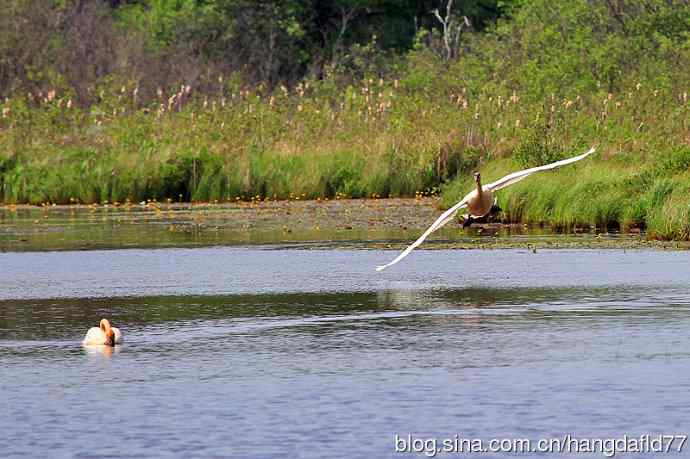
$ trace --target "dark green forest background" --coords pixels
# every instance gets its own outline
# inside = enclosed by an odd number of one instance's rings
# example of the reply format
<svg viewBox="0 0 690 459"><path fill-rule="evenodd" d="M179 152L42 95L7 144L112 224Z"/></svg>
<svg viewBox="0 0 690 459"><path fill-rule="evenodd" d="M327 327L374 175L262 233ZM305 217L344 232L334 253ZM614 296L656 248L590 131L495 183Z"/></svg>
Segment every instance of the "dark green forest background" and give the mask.
<svg viewBox="0 0 690 459"><path fill-rule="evenodd" d="M596 158L574 168L532 179L505 191L499 199L507 221L550 224L566 228L581 225L648 229L651 237L690 239L690 3L686 0L423 0L250 1L246 0L4 0L0 6L0 200L6 203L85 203L138 201L143 199L210 200L412 196L440 192L446 206L468 189L470 172L478 168L489 178L584 151L591 143L600 146Z"/></svg>
<svg viewBox="0 0 690 459"><path fill-rule="evenodd" d="M274 87L278 84L293 85L306 77L321 79L337 71L341 78L352 80L368 74L384 75L393 72L398 58L418 46L441 47L442 24L432 12L440 8L443 20L448 13L446 0L315 0L311 1L193 0L61 0L6 0L1 21L0 94L7 95L18 89L46 89L55 84L64 84L74 90L81 104L93 103L96 86L106 77L137 82L142 98L153 97L157 88L183 83L192 85L197 92L213 87L216 75L237 73L244 84ZM462 18L466 16L474 31L480 31L519 5L518 1L476 0L457 0L451 4L451 20L461 19L463 29L470 30Z"/></svg>

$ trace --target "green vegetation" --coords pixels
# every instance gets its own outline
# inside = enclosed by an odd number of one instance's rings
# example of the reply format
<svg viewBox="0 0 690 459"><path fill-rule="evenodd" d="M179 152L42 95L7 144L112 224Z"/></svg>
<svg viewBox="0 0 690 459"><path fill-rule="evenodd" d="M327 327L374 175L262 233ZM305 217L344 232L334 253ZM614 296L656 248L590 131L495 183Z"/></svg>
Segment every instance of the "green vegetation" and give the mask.
<svg viewBox="0 0 690 459"><path fill-rule="evenodd" d="M484 25L461 33L456 51L446 53L438 26L428 9L417 35L386 32L385 21L368 16L371 31L382 34L374 41L361 25L341 36L325 33L328 43L320 43L303 10L274 11L285 34L281 58L296 52L292 69L286 61L260 70L260 62L247 62L246 66L219 65L220 41L200 33L216 30L204 20L236 18L242 2L174 2L176 10L162 1L138 2L100 13L118 28L152 32L143 42L151 62L179 48L179 37L206 45L195 54L203 74L171 82L165 78L111 67L111 72L81 72L90 84L81 84L70 71L33 62L23 67L7 57L13 42L3 34L0 42L0 91L5 95L0 122L0 201L7 203L138 201L148 199L196 200L275 199L330 197L404 196L441 191L446 207L471 189L470 172L478 167L488 181L513 170L580 153L595 143L599 153L583 163L528 179L499 193L499 203L508 222L547 223L560 227L646 227L651 238L690 240L690 7L685 1L645 1L525 0L513 2L475 2L498 7L494 16L471 16ZM248 50L255 44L238 44L229 39L225 46ZM319 47L329 50L327 56L310 57ZM385 15L387 2L371 2ZM56 53L65 45L52 40ZM257 41L262 30L251 29Z"/></svg>

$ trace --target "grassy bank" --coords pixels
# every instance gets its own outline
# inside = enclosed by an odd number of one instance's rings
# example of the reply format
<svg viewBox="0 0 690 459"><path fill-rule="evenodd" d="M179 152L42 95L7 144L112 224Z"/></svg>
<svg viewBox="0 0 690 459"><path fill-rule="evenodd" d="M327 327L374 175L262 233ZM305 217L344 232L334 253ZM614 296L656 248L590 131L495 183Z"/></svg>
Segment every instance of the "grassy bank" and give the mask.
<svg viewBox="0 0 690 459"><path fill-rule="evenodd" d="M690 51L687 37L655 46L617 41L600 44L594 30L582 39L577 6L587 2L559 2L561 23L544 32L536 6L485 35L468 38L468 50L458 61L444 61L427 49L418 49L399 59L395 72L342 81L337 78L307 79L294 88L245 87L236 77L218 75L216 92L200 94L186 84L161 90L156 101L139 101L137 82L106 80L97 88L98 102L88 107L78 107L71 89L58 81L53 92L17 95L4 101L0 121L0 201L7 203L123 202L150 199L218 201L331 197L400 196L442 192L446 206L470 189L470 171L479 168L488 180L515 169L540 164L581 152L593 143L599 146L597 155L581 164L531 179L501 192L499 200L510 222L547 223L566 228L578 225L646 227L654 238L690 239L690 103L688 99Z"/></svg>
<svg viewBox="0 0 690 459"><path fill-rule="evenodd" d="M627 231L632 228L646 229L650 238L686 240L690 239L690 148L681 147L643 162L624 154L606 159L600 157L557 172L534 176L518 184L501 191L498 195L498 204L504 210L503 217L506 222L533 224L545 223L562 230L568 230L578 227L593 227L601 230L610 229ZM471 187L471 179L456 182L445 190L443 206L449 206L464 195ZM485 175L489 181L498 178L517 166L514 161L498 161L487 168Z"/></svg>
<svg viewBox="0 0 690 459"><path fill-rule="evenodd" d="M43 203L95 202L155 199L223 201L256 197L274 199L329 197L408 196L442 187L446 205L470 189L469 172L480 167L488 180L507 172L580 152L591 143L599 144L599 153L586 163L531 179L502 192L499 199L509 222L547 222L559 226L588 225L647 226L657 238L688 238L690 234L690 147L687 142L689 111L685 95L645 85L620 93L606 93L552 101L546 112L541 104L526 103L518 92L469 95L458 87L457 93L425 97L405 79L391 82L366 80L341 92L308 86L293 93L265 95L239 89L213 100L191 100L177 107L175 99L185 97L184 91L162 98L161 105L132 109L133 87L109 96L109 101L88 110L73 107L67 94L29 104L24 97L10 100L3 122L1 178L3 202Z"/></svg>

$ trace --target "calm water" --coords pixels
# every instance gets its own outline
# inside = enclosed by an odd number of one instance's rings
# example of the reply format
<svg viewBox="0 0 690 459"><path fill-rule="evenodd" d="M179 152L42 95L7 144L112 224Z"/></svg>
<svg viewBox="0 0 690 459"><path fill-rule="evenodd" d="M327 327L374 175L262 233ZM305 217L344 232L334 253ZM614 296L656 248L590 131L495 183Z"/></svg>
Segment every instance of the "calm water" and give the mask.
<svg viewBox="0 0 690 459"><path fill-rule="evenodd" d="M0 253L0 449L3 457L110 457L371 458L406 457L395 453L395 435L429 438L538 438L560 436L598 437L649 434L687 434L690 428L690 256L687 252L564 250L419 251L390 271L377 274L372 267L391 258L397 252L370 250L289 250L277 246L261 248L214 248ZM79 345L86 328L105 316L124 330L126 342L109 353ZM437 457L477 457L463 454Z"/></svg>

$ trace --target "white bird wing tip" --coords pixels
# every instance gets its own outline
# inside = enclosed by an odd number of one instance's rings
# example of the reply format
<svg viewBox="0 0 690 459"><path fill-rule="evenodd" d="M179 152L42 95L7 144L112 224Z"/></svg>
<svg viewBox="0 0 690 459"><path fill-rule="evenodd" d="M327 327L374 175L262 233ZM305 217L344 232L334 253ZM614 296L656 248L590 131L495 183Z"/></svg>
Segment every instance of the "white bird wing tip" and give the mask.
<svg viewBox="0 0 690 459"><path fill-rule="evenodd" d="M380 272L386 269L388 267L384 265L381 266L377 266L376 269L377 272Z"/></svg>

